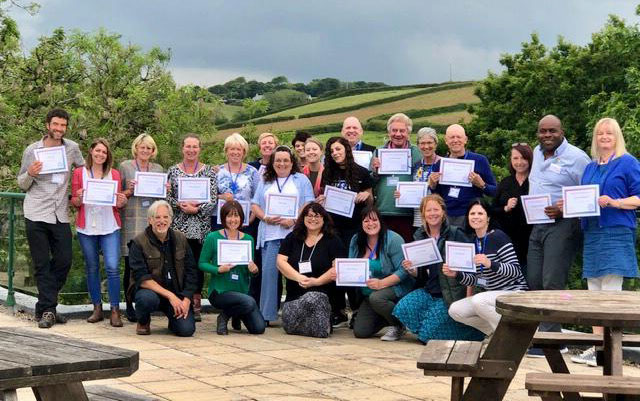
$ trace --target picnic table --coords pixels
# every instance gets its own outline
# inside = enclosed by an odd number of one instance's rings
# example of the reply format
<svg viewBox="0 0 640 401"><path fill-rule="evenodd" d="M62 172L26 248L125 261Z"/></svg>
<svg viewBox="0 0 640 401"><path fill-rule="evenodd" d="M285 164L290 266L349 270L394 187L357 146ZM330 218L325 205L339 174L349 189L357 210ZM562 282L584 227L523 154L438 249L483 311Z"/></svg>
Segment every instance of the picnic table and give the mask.
<svg viewBox="0 0 640 401"><path fill-rule="evenodd" d="M638 394L639 383L637 379L623 377L622 340L622 329L640 328L640 293L625 291L541 291L519 292L498 297L495 310L503 316L481 359L501 361L506 365L511 362L518 366L525 354L540 322L552 322L604 327L604 375L612 378L608 380L598 380L599 376L591 376L591 380L576 376L574 381L568 371L549 374L542 374L547 381L539 381L541 389L545 386L553 390L540 391L544 399L583 399L578 395L578 391L593 391L593 383L599 383L603 393L607 394L607 388L615 389L616 394ZM508 374L500 378L472 377L464 395L464 400L502 400L512 379ZM566 398L557 398L561 388L570 392ZM558 349L556 357L562 359ZM613 399L605 394L605 399Z"/></svg>
<svg viewBox="0 0 640 401"><path fill-rule="evenodd" d="M47 331L35 331L23 328L0 328L0 400L11 401L17 400L16 388L31 387L37 399L41 401L77 400L84 401L88 400L82 381L131 376L138 368L139 356L138 352L55 335Z"/></svg>

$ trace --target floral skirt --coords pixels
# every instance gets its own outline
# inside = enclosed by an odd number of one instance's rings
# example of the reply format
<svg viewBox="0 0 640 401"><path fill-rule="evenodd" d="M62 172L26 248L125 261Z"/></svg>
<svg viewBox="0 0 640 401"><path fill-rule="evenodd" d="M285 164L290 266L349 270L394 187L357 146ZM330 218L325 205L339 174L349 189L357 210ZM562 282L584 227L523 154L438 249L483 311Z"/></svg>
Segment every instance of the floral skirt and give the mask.
<svg viewBox="0 0 640 401"><path fill-rule="evenodd" d="M331 327L330 317L331 309L328 296L324 293L315 291L311 291L306 293L297 299L284 303L282 309L282 324L283 328L287 334L291 334L322 338L328 337Z"/></svg>

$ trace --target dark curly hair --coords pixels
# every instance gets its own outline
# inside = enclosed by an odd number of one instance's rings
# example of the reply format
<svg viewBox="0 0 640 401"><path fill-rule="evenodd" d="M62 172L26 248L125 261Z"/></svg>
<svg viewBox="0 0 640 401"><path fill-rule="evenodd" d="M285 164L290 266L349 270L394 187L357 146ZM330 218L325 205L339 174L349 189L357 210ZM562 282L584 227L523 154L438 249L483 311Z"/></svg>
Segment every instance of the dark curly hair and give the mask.
<svg viewBox="0 0 640 401"><path fill-rule="evenodd" d="M357 187L356 177L354 176L354 172L358 167L354 160L351 145L345 138L336 136L329 139L326 144L325 151L324 169L322 175L322 186L333 185L343 177L341 173L342 167L333 158L331 155L331 146L337 142L344 146L345 150L345 155L344 176L349 187L353 189Z"/></svg>
<svg viewBox="0 0 640 401"><path fill-rule="evenodd" d="M322 205L316 202L310 202L302 210L297 219L293 229L292 234L296 239L303 241L306 239L307 233L307 229L304 223L304 218L312 211L323 218L323 224L321 231L324 235L331 236L335 235L334 227L332 218Z"/></svg>
<svg viewBox="0 0 640 401"><path fill-rule="evenodd" d="M284 145L280 145L273 151L270 157L263 176L265 182L271 182L275 180L277 176L273 165L274 165L275 156L277 152L285 152L289 154L292 164L291 170L291 174L294 174L300 172L298 164L297 159L290 148Z"/></svg>

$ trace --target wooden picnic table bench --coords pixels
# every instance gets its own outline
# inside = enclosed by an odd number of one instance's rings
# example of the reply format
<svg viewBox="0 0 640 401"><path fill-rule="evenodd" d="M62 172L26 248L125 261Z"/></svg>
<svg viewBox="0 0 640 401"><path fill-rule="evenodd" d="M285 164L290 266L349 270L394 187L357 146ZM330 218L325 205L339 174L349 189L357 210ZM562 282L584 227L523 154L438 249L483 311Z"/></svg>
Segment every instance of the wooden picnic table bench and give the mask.
<svg viewBox="0 0 640 401"><path fill-rule="evenodd" d="M17 401L16 388L31 387L38 401L88 401L82 381L131 376L138 368L139 358L138 352L65 337L47 332L18 328L0 328L0 399Z"/></svg>

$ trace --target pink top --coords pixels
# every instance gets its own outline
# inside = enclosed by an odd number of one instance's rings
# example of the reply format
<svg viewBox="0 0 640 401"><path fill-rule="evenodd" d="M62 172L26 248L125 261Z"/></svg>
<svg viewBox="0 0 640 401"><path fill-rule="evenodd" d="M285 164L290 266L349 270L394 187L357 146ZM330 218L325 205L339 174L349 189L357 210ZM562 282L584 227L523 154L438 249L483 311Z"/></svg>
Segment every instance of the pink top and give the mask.
<svg viewBox="0 0 640 401"><path fill-rule="evenodd" d="M72 189L71 193L72 195L71 202L78 210L76 221L76 226L80 228L85 228L85 213L84 206L82 203L82 199L76 196L78 189L83 189L83 169L86 167L79 167L74 169L72 179ZM114 217L118 226L121 227L121 221L119 209L117 207L113 207ZM118 171L112 168L110 171L113 180L120 182L120 175ZM121 187L120 183L118 187Z"/></svg>

